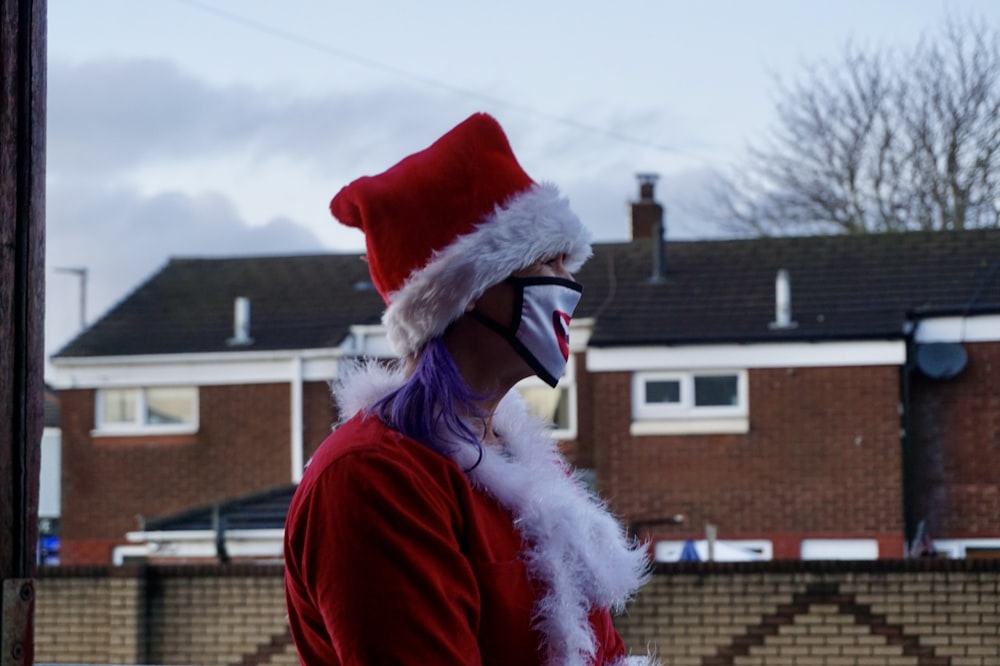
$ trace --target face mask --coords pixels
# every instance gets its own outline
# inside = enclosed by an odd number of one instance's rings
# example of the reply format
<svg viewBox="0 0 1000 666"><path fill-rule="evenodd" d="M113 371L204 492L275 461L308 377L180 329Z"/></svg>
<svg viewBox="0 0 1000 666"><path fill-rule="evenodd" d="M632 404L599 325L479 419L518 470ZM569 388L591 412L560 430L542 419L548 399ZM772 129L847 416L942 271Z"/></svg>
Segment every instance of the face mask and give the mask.
<svg viewBox="0 0 1000 666"><path fill-rule="evenodd" d="M537 376L551 386L555 387L567 364L569 355L569 327L571 316L582 295L583 286L571 280L554 277L511 277L506 281L515 287L514 319L509 328L474 310L468 314L505 338L535 372Z"/></svg>

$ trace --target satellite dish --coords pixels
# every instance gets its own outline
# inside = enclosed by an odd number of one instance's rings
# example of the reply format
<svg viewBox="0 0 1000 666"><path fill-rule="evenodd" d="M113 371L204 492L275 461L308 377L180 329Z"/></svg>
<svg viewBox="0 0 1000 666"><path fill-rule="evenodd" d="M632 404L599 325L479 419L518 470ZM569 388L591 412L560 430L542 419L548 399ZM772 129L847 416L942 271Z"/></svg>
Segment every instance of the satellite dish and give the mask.
<svg viewBox="0 0 1000 666"><path fill-rule="evenodd" d="M948 379L956 376L965 368L968 359L967 353L960 343L927 343L918 345L916 351L916 365L928 377L936 379Z"/></svg>

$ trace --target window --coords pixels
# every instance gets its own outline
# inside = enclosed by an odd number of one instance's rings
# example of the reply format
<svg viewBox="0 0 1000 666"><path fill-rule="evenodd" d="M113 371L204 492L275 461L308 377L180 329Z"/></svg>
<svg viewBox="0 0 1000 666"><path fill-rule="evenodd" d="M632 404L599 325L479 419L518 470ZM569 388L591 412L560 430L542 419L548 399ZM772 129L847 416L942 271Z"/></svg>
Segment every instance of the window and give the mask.
<svg viewBox="0 0 1000 666"><path fill-rule="evenodd" d="M939 557L944 557L956 559L1000 559L1000 539L986 538L982 539L945 539L941 540L935 539L933 542Z"/></svg>
<svg viewBox="0 0 1000 666"><path fill-rule="evenodd" d="M680 379L651 379L644 382L645 394L645 402L648 404L674 404L679 405L681 401Z"/></svg>
<svg viewBox="0 0 1000 666"><path fill-rule="evenodd" d="M877 540L873 539L803 539L800 545L800 555L802 560L874 560L879 558L879 549Z"/></svg>
<svg viewBox="0 0 1000 666"><path fill-rule="evenodd" d="M198 392L196 387L174 386L170 387L124 388L100 389L97 394L96 407L96 418L97 430L103 433L118 432L155 432L159 433L180 432L192 432L198 429Z"/></svg>
<svg viewBox="0 0 1000 666"><path fill-rule="evenodd" d="M542 417L552 424L553 428L557 430L568 430L571 425L570 421L568 391L563 387L553 389L547 386L526 386L517 388L528 406L529 412Z"/></svg>
<svg viewBox="0 0 1000 666"><path fill-rule="evenodd" d="M733 406L738 405L738 377L734 375L710 376L696 376L692 377L694 382L694 407L710 407Z"/></svg>
<svg viewBox="0 0 1000 666"><path fill-rule="evenodd" d="M546 420L550 425L553 438L567 440L576 438L576 400L574 359L571 354L566 371L554 389L535 377L530 377L517 384L516 388L526 403L529 412Z"/></svg>
<svg viewBox="0 0 1000 666"><path fill-rule="evenodd" d="M674 371L670 372L637 372L633 377L633 421L632 434L684 434L726 432L744 432L748 431L747 378L746 371Z"/></svg>

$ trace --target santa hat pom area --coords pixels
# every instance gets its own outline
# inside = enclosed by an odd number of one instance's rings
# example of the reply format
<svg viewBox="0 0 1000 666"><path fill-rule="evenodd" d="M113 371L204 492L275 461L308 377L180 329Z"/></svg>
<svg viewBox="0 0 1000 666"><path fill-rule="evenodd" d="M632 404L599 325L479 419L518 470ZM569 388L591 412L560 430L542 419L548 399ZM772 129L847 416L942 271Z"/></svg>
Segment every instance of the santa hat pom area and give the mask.
<svg viewBox="0 0 1000 666"><path fill-rule="evenodd" d="M331 202L331 212L341 223L361 229L365 234L369 268L374 284L388 306L382 320L395 350L403 355L419 351L428 340L439 335L489 287L500 282L515 271L552 256L567 255L567 270L576 271L591 255L590 236L554 185L534 182L520 166L500 125L490 115L478 113L465 120L424 150L407 157L380 175L361 177L342 189Z"/></svg>

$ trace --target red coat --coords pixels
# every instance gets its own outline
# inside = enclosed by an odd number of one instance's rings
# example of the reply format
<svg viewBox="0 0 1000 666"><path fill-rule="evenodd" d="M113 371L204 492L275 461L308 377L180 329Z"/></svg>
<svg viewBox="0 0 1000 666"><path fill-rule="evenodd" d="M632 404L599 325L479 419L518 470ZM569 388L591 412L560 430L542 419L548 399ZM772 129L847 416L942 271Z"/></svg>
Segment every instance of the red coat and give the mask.
<svg viewBox="0 0 1000 666"><path fill-rule="evenodd" d="M285 538L286 591L290 625L303 665L474 665L485 664L528 666L542 663L542 635L531 627L541 584L530 579L522 558L523 542L507 508L473 486L456 463L384 425L378 418L356 415L326 439L309 465L288 511ZM624 645L612 626L609 612L602 607L589 615L597 649L595 664L615 663L625 660Z"/></svg>

